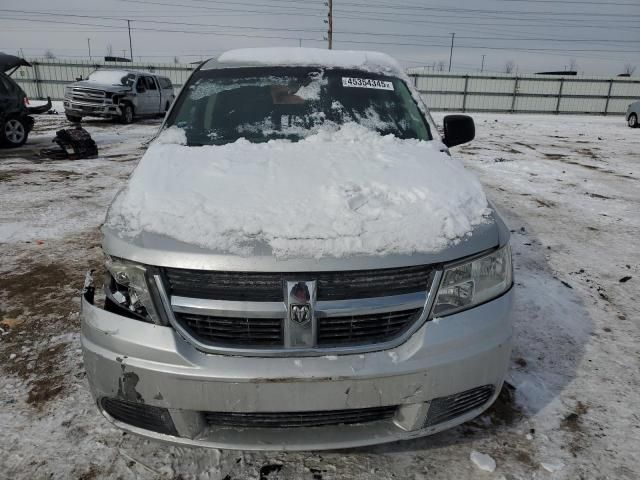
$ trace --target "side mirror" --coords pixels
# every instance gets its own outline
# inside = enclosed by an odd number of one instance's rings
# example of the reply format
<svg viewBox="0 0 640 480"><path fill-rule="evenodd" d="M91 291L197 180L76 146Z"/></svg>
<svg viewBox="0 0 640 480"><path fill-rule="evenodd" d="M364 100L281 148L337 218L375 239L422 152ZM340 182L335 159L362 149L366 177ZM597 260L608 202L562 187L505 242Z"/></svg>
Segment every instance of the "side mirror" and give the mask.
<svg viewBox="0 0 640 480"><path fill-rule="evenodd" d="M447 147L451 147L469 142L475 138L475 125L473 120L470 116L464 115L446 115L443 120L444 135L443 142Z"/></svg>

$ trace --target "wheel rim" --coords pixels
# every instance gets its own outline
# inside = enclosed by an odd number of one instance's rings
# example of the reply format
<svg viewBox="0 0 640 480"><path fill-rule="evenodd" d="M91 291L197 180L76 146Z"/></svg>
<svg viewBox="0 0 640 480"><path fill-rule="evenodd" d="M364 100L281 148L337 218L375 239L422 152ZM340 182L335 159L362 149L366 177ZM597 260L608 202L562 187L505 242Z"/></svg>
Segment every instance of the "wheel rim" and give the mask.
<svg viewBox="0 0 640 480"><path fill-rule="evenodd" d="M22 142L25 136L25 131L24 127L21 122L15 119L11 119L5 123L5 138L10 142L16 144Z"/></svg>
<svg viewBox="0 0 640 480"><path fill-rule="evenodd" d="M125 110L125 118L127 122L131 122L132 120L133 115L131 107L127 107Z"/></svg>
<svg viewBox="0 0 640 480"><path fill-rule="evenodd" d="M637 122L637 118L635 115L631 115L629 118L628 122L629 126L633 127L635 126Z"/></svg>

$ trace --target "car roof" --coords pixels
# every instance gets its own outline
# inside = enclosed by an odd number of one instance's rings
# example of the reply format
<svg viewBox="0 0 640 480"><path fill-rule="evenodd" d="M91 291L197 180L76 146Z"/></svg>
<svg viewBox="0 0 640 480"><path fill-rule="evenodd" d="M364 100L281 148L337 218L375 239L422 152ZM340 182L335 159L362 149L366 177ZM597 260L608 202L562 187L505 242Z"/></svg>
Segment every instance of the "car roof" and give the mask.
<svg viewBox="0 0 640 480"><path fill-rule="evenodd" d="M251 48L231 50L224 53L216 59L210 59L202 64L201 69L206 70L249 67L289 67L302 66L350 69L396 76L404 76L404 71L397 61L385 53L366 51L331 50L312 48L284 47L269 48Z"/></svg>

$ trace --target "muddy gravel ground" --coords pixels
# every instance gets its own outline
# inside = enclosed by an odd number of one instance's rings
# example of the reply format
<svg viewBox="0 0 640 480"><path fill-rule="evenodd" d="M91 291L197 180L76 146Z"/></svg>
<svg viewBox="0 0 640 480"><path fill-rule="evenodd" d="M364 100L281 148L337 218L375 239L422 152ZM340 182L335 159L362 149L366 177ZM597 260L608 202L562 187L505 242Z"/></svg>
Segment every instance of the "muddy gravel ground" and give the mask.
<svg viewBox="0 0 640 480"><path fill-rule="evenodd" d="M166 479L484 479L635 479L640 477L640 193L640 130L628 129L621 117L483 115L476 115L477 140L454 150L481 179L490 197L511 228L516 278L515 339L508 384L493 407L481 417L451 430L426 438L367 448L316 453L263 453L194 449L156 443L116 430L97 411L88 390L79 343L79 293L85 271L101 264L99 227L111 198L124 183L160 122L152 119L126 126L95 119L84 124L101 148L99 158L79 161L52 161L39 158L38 150L49 145L57 129L69 126L62 115L40 115L27 147L0 151L0 461L0 478L29 479L161 478ZM473 451L492 456L498 466L493 473L481 471L469 458Z"/></svg>

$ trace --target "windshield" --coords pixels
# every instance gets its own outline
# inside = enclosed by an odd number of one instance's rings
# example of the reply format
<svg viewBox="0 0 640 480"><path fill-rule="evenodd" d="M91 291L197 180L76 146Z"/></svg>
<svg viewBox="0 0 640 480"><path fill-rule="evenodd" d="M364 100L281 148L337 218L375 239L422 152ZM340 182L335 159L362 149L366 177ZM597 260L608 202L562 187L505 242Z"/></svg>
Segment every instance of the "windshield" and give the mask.
<svg viewBox="0 0 640 480"><path fill-rule="evenodd" d="M385 135L391 134L401 139L431 140L429 128L405 83L400 79L357 71L287 68L248 68L202 71L197 72L184 90L167 120L166 126L174 125L185 130L189 145L221 145L244 138L252 142L264 142L275 139L299 140L324 128L336 127L349 122L355 122Z"/></svg>
<svg viewBox="0 0 640 480"><path fill-rule="evenodd" d="M105 85L114 85L131 86L135 78L135 75L131 73L121 71L103 70L99 70L89 74L87 81L99 83Z"/></svg>

